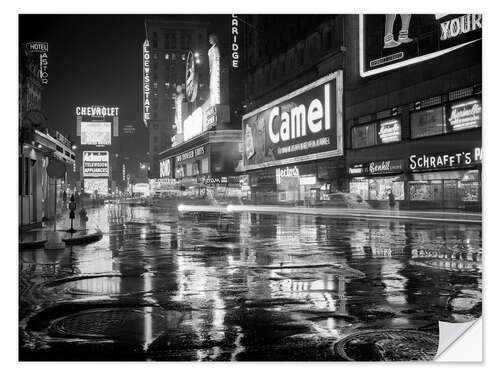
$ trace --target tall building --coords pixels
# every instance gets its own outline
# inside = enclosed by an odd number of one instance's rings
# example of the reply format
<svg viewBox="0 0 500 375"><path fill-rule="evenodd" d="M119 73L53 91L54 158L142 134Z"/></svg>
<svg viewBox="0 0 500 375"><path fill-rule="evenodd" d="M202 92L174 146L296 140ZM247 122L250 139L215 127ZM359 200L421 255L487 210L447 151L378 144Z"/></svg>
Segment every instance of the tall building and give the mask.
<svg viewBox="0 0 500 375"><path fill-rule="evenodd" d="M343 17L323 15L318 16L290 15L255 15L244 17L246 27L244 42L246 46L245 111L243 118L244 145L241 170L248 182L252 200L260 202L280 202L297 203L324 200L329 192L345 190L345 175L343 125Z"/></svg>
<svg viewBox="0 0 500 375"><path fill-rule="evenodd" d="M193 50L198 56L207 56L207 24L202 22L185 20L180 17L173 16L167 19L163 18L150 18L145 20L146 36L143 49L144 73L144 121L149 130L149 153L150 177L159 177L159 166L158 153L172 146L172 137L176 134L175 125L175 105L174 98L178 85L185 89L186 73L186 62L189 50ZM206 58L203 62L206 69L207 65ZM200 73L206 76L208 72L204 71Z"/></svg>

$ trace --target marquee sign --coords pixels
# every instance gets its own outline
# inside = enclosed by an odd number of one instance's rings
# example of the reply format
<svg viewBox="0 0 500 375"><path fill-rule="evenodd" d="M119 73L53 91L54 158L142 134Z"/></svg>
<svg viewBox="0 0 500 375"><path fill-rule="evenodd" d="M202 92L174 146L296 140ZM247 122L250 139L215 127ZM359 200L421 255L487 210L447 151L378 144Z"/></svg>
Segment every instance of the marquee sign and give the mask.
<svg viewBox="0 0 500 375"><path fill-rule="evenodd" d="M481 40L482 36L482 14L370 14L359 16L359 36L360 76L365 77L435 58Z"/></svg>
<svg viewBox="0 0 500 375"><path fill-rule="evenodd" d="M150 61L149 42L147 38L143 44L143 120L146 127L148 126L148 120L150 120Z"/></svg>
<svg viewBox="0 0 500 375"><path fill-rule="evenodd" d="M243 161L245 170L282 165L343 155L342 129L342 98L343 88L341 71L337 71L247 114L243 116L243 140L244 150Z"/></svg>

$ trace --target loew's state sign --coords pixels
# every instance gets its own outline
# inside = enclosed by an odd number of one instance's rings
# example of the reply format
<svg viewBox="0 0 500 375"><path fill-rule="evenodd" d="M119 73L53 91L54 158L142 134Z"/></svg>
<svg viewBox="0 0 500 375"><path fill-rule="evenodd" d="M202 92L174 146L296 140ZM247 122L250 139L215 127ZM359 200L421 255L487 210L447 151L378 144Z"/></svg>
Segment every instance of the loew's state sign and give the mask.
<svg viewBox="0 0 500 375"><path fill-rule="evenodd" d="M337 71L247 114L243 118L244 169L247 170L319 159L342 155L343 151L342 143L342 71Z"/></svg>

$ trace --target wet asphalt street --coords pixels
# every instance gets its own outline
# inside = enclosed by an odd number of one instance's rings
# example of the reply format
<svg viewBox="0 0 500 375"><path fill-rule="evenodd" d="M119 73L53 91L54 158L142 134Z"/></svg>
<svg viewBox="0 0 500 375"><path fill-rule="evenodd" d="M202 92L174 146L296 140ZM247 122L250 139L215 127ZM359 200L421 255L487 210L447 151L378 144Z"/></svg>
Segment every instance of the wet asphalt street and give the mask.
<svg viewBox="0 0 500 375"><path fill-rule="evenodd" d="M481 316L481 275L482 233L480 225L472 224L381 219L374 220L319 217L308 215L239 213L235 214L179 213L175 206L162 208L109 204L89 211L89 227L98 227L105 233L101 241L92 244L68 247L64 250L20 250L20 360L342 360L348 358L359 360L398 360L397 338L384 339L372 346L358 338L339 350L335 348L341 339L366 330L411 330L428 338L438 334L438 321L463 322Z"/></svg>

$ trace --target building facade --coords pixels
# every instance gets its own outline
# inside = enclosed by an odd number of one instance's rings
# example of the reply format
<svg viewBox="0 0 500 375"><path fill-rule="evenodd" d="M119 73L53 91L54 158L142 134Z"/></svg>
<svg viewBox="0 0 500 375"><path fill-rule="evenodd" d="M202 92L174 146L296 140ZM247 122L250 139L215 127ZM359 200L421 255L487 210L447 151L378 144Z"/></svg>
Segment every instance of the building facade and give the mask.
<svg viewBox="0 0 500 375"><path fill-rule="evenodd" d="M394 195L397 205L401 208L432 209L464 209L479 210L481 206L481 171L482 151L481 146L482 118L481 82L482 78L481 43L482 16L472 14L440 14L436 15L363 15L346 17L346 34L357 36L346 39L345 86L346 161L350 192L358 194L375 207L387 207L390 193ZM385 32L392 27L392 33Z"/></svg>
<svg viewBox="0 0 500 375"><path fill-rule="evenodd" d="M172 144L159 154L160 181L154 181L158 185L170 185L172 189L206 195L208 190L216 192L241 191L237 169L241 160L241 108L242 96L240 74L231 70L229 34L231 27L231 16L217 16L220 21L217 25L210 25L207 29L209 33L205 42L206 48L197 53L195 45L188 51L185 63L185 84L177 86L174 102L174 113L175 133L172 138ZM221 34L216 33L221 28Z"/></svg>
<svg viewBox="0 0 500 375"><path fill-rule="evenodd" d="M246 113L243 117L243 162L240 169L243 174L251 200L258 202L275 202L296 204L324 201L330 192L345 190L344 136L343 107L344 98L343 87L343 18L339 16L284 16L263 15L246 17L246 23L250 25L246 30L247 59L245 86L245 105Z"/></svg>
<svg viewBox="0 0 500 375"><path fill-rule="evenodd" d="M183 90L185 89L186 73L186 63L190 49L198 56L207 56L207 24L189 20L172 17L167 20L150 18L145 20L146 37L143 47L143 116L145 125L149 131L149 151L150 177L158 179L160 170L158 154L173 145L173 138L177 133L175 126L175 97L178 85ZM200 71L201 79L205 78L208 74L208 63L206 57L202 62Z"/></svg>
<svg viewBox="0 0 500 375"><path fill-rule="evenodd" d="M48 131L48 121L42 110L42 84L38 62L38 56L32 55L21 48L19 62L19 150L18 154L19 224L20 228L27 228L40 225L44 219L52 219L62 211L62 194L68 187L68 172L72 170L75 163L75 154L72 148L73 144L68 138L56 131ZM47 170L56 165L57 170L62 173L57 176L49 174Z"/></svg>
<svg viewBox="0 0 500 375"><path fill-rule="evenodd" d="M246 174L252 199L257 201L322 204L334 192L351 193L361 197L375 208L389 207L389 200L393 195L398 208L434 209L466 209L477 210L481 208L481 135L482 119L481 84L481 14L438 15L362 15L312 16L300 21L292 16L259 15L246 17L247 28L245 34L247 70L245 84L245 113L242 124L244 143L242 173ZM330 78L335 76L336 96L337 103L330 102L329 113L335 112L336 118L342 124L334 135L331 114L327 125L325 96L316 90ZM303 30L297 33L285 32L295 25Z"/></svg>

